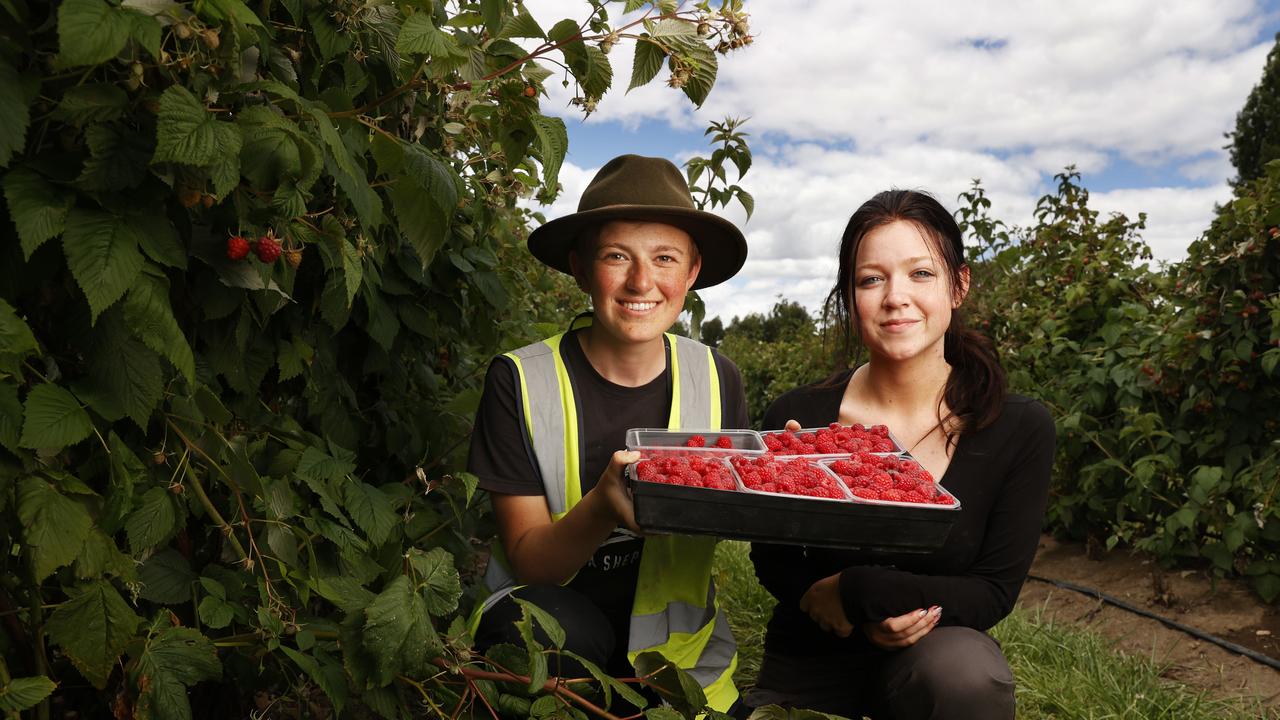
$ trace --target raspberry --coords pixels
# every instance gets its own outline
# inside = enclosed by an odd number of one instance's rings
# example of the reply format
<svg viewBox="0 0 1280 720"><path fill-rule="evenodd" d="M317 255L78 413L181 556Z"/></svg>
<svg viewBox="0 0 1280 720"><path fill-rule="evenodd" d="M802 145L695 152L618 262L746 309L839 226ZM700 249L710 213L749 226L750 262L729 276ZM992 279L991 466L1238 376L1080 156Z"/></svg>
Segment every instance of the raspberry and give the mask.
<svg viewBox="0 0 1280 720"><path fill-rule="evenodd" d="M301 265L303 257L301 250L289 250L284 252L284 256L286 261L292 268L297 269Z"/></svg>
<svg viewBox="0 0 1280 720"><path fill-rule="evenodd" d="M685 445L687 447L706 447L706 440L704 436L700 435L693 435L686 440Z"/></svg>
<svg viewBox="0 0 1280 720"><path fill-rule="evenodd" d="M733 445L731 437L721 435L716 439L715 445L717 448L728 449L732 449Z"/></svg>
<svg viewBox="0 0 1280 720"><path fill-rule="evenodd" d="M250 246L247 240L239 235L228 238L226 245L226 256L233 261L238 261L244 259L248 254L250 250Z"/></svg>
<svg viewBox="0 0 1280 720"><path fill-rule="evenodd" d="M637 466L636 475L641 481L694 487L728 490L736 490L736 485L723 463L696 457L665 456L660 458L643 459Z"/></svg>
<svg viewBox="0 0 1280 720"><path fill-rule="evenodd" d="M265 264L272 264L281 256L281 248L277 240L272 235L267 235L260 238L254 245L253 250L259 261Z"/></svg>

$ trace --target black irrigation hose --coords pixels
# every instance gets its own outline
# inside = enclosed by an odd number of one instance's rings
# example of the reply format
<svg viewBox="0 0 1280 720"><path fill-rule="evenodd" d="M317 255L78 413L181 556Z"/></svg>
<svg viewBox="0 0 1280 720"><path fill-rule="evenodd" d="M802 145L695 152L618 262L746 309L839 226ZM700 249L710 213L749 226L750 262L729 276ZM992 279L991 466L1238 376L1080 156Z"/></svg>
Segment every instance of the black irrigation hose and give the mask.
<svg viewBox="0 0 1280 720"><path fill-rule="evenodd" d="M1133 605L1097 590L1065 581L1029 574L1027 578L1093 597L1107 603L1144 617L1155 620L1169 627L1228 650L1280 671L1280 661L1251 649L1204 632L1192 627Z"/></svg>

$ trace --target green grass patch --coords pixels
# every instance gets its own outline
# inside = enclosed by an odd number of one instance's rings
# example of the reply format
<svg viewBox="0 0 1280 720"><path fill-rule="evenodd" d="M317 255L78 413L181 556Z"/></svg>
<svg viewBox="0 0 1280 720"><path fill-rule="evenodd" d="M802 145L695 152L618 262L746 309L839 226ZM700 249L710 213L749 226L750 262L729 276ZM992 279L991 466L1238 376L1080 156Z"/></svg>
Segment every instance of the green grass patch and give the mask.
<svg viewBox="0 0 1280 720"><path fill-rule="evenodd" d="M1018 609L991 631L1002 644L1017 681L1018 720L1049 718L1072 720L1234 720L1280 717L1275 712L1267 713L1258 701L1212 699L1203 691L1161 677L1162 665L1149 658L1117 653L1103 636L1056 624L1032 609ZM765 626L776 600L756 582L747 542L722 542L717 549L715 574L721 602L738 641L739 665L735 680L741 689L753 685L762 655Z"/></svg>

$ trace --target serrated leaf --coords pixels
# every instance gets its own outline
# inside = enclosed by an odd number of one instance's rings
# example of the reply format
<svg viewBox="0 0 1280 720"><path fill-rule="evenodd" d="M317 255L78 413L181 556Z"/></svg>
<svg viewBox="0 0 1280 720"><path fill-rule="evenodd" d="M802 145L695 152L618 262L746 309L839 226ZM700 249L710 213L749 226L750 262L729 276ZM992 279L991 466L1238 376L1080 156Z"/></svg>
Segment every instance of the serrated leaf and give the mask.
<svg viewBox="0 0 1280 720"><path fill-rule="evenodd" d="M657 651L647 651L639 654L634 661L634 666L638 676L647 677L647 685L658 692L662 699L687 718L692 718L697 713L702 712L706 705L705 693L696 680Z"/></svg>
<svg viewBox="0 0 1280 720"><path fill-rule="evenodd" d="M86 84L67 89L52 114L52 118L80 126L97 122L107 122L121 117L127 111L128 95L119 87L113 84Z"/></svg>
<svg viewBox="0 0 1280 720"><path fill-rule="evenodd" d="M539 140L540 156L542 163L543 186L553 191L557 185L559 172L568 149L568 136L564 121L560 118L541 115L533 115L529 119Z"/></svg>
<svg viewBox="0 0 1280 720"><path fill-rule="evenodd" d="M695 23L683 20L671 18L667 18L655 22L647 23L648 31L655 37L682 37L697 38L697 27Z"/></svg>
<svg viewBox="0 0 1280 720"><path fill-rule="evenodd" d="M141 689L135 712L139 720L154 718L162 720L190 720L191 714L187 688L203 680L216 680L221 677L222 669L214 645L196 630L183 627L166 628L148 641L141 655L132 666L133 685Z"/></svg>
<svg viewBox="0 0 1280 720"><path fill-rule="evenodd" d="M428 610L432 615L441 616L447 615L457 609L457 604L462 591L458 572L453 563L452 555L442 548L436 547L427 552L412 548L409 553L410 564L418 574L419 583L427 588L426 599Z"/></svg>
<svg viewBox="0 0 1280 720"><path fill-rule="evenodd" d="M115 191L135 188L148 174L148 163L154 151L148 139L129 130L105 124L95 124L88 127L85 136L90 154L77 181L81 187L93 191Z"/></svg>
<svg viewBox="0 0 1280 720"><path fill-rule="evenodd" d="M611 87L613 79L613 70L607 56L597 47L593 45L584 45L585 54L588 58L587 66L588 70L585 76L581 78L583 92L589 97L599 98Z"/></svg>
<svg viewBox="0 0 1280 720"><path fill-rule="evenodd" d="M144 260L139 249L136 231L125 219L107 213L74 207L68 214L63 239L63 245L69 269L88 299L91 312L91 321L95 322L100 314L119 299L134 282L142 268Z"/></svg>
<svg viewBox="0 0 1280 720"><path fill-rule="evenodd" d="M193 353L173 314L169 298L168 279L158 273L144 272L130 289L123 303L124 320L132 333L148 347L166 357L179 372L191 383L195 381L195 366Z"/></svg>
<svg viewBox="0 0 1280 720"><path fill-rule="evenodd" d="M29 259L38 247L48 240L62 233L68 212L73 202L73 198L57 190L36 172L24 167L17 167L5 175L3 186L10 217L17 229L25 259Z"/></svg>
<svg viewBox="0 0 1280 720"><path fill-rule="evenodd" d="M415 250L424 267L429 265L448 235L452 215L458 200L458 193L451 168L419 145L408 144L404 146L403 174L391 189L390 193L402 236Z"/></svg>
<svg viewBox="0 0 1280 720"><path fill-rule="evenodd" d="M137 575L134 560L120 551L113 540L96 527L92 527L73 566L76 577L82 580L98 579L106 575L112 575L127 583L137 582Z"/></svg>
<svg viewBox="0 0 1280 720"><path fill-rule="evenodd" d="M227 627L233 622L235 614L235 606L224 599L218 598L208 594L198 604L197 611L203 624L211 629L222 629Z"/></svg>
<svg viewBox="0 0 1280 720"><path fill-rule="evenodd" d="M415 590L407 577L401 575L392 580L364 611L366 619L362 641L363 648L374 657L381 685L390 683L398 673L413 677L425 675L434 667L429 662L439 655L443 648L439 637L433 626L425 600Z"/></svg>
<svg viewBox="0 0 1280 720"><path fill-rule="evenodd" d="M40 582L58 568L71 563L77 557L92 525L92 518L81 504L64 496L48 483L36 477L25 477L18 483L18 516L23 528L23 537L31 555L36 581Z"/></svg>
<svg viewBox="0 0 1280 720"><path fill-rule="evenodd" d="M745 190L737 188L735 192L735 196L745 211L747 220L751 219L754 209L754 199L752 195Z"/></svg>
<svg viewBox="0 0 1280 720"><path fill-rule="evenodd" d="M89 417L75 397L68 390L53 384L42 384L32 389L26 398L22 435L19 443L21 447L33 449L44 448L59 449L77 443L90 435L94 431Z"/></svg>
<svg viewBox="0 0 1280 720"><path fill-rule="evenodd" d="M594 663L570 651L561 649L561 653L566 656L578 661L599 684L604 696L604 702L606 709L611 703L611 694L615 691L627 702L639 709L645 708L649 701L629 685L611 676Z"/></svg>
<svg viewBox="0 0 1280 720"><path fill-rule="evenodd" d="M237 127L229 123L214 123L214 142L216 154L209 168L209 176L215 198L219 200L224 199L240 182L240 158L242 138Z"/></svg>
<svg viewBox="0 0 1280 720"><path fill-rule="evenodd" d="M278 380L285 381L300 376L306 369L314 354L314 350L297 335L289 340L278 340L277 345L277 352Z"/></svg>
<svg viewBox="0 0 1280 720"><path fill-rule="evenodd" d="M0 167L7 166L14 155L23 149L30 120L30 102L38 93L39 87L37 82L34 86L31 79L22 75L5 61L0 60Z"/></svg>
<svg viewBox="0 0 1280 720"><path fill-rule="evenodd" d="M518 5L517 15L507 18L497 36L499 38L522 38L545 39L546 35L531 14L522 5Z"/></svg>
<svg viewBox="0 0 1280 720"><path fill-rule="evenodd" d="M179 511L169 491L162 487L152 487L143 496L136 509L126 518L125 528L132 553L136 555L169 540L177 531L185 518Z"/></svg>
<svg viewBox="0 0 1280 720"><path fill-rule="evenodd" d="M380 489L366 483L353 479L343 485L343 498L345 507L352 519L373 545L379 545L386 541L397 524L398 518L392 507L391 500Z"/></svg>
<svg viewBox="0 0 1280 720"><path fill-rule="evenodd" d="M312 586L318 594L331 602L341 610L348 613L363 611L374 599L375 595L352 578L344 576L333 576L335 577L319 578L315 579Z"/></svg>
<svg viewBox="0 0 1280 720"><path fill-rule="evenodd" d="M667 57L665 49L657 43L642 36L636 43L633 61L631 81L628 87L628 91L647 84L654 78L661 69Z"/></svg>
<svg viewBox="0 0 1280 720"><path fill-rule="evenodd" d="M431 56L433 62L442 61L448 64L466 56L453 36L438 29L431 20L427 12L416 12L403 23L396 42L396 50L403 54L419 54Z"/></svg>
<svg viewBox="0 0 1280 720"><path fill-rule="evenodd" d="M130 36L130 21L124 16L127 11L110 5L102 0L64 0L58 10L59 53L57 60L60 67L71 67L100 64L115 57L123 48Z"/></svg>
<svg viewBox="0 0 1280 720"><path fill-rule="evenodd" d="M565 632L558 621L548 612L532 602L513 596L512 599L522 608L522 615L525 622L536 621L553 645L558 648L562 648L566 639ZM531 624L526 629L522 629L522 636L528 630L528 635L525 639L527 647L533 649L537 644L534 640Z"/></svg>
<svg viewBox="0 0 1280 720"><path fill-rule="evenodd" d="M380 198L369 185L365 172L357 166L333 123L323 110L317 107L309 107L309 113L325 145L324 164L326 169L335 179L342 190L355 208L358 215L367 228L373 228L382 224L382 206Z"/></svg>
<svg viewBox="0 0 1280 720"><path fill-rule="evenodd" d="M139 594L143 598L160 604L173 605L189 602L192 596L192 586L199 577L192 571L189 561L176 550L169 548L157 553L146 560L138 569L138 579L142 586Z"/></svg>
<svg viewBox="0 0 1280 720"><path fill-rule="evenodd" d="M355 471L355 464L344 458L337 458L314 447L309 446L303 452L294 471L299 476L333 481L343 479Z"/></svg>
<svg viewBox="0 0 1280 720"><path fill-rule="evenodd" d="M5 354L23 357L34 352L38 351L38 345L34 336L26 322L19 318L14 308L4 299L0 299L0 354Z"/></svg>
<svg viewBox="0 0 1280 720"><path fill-rule="evenodd" d="M697 108L702 106L715 82L718 69L718 62L714 51L705 45L699 37L691 38L676 37L668 39L672 45L679 48L679 53L692 72L681 89Z"/></svg>
<svg viewBox="0 0 1280 720"><path fill-rule="evenodd" d="M161 60L161 27L158 21L152 16L138 12L126 11L124 16L127 23L130 37L154 59Z"/></svg>
<svg viewBox="0 0 1280 720"><path fill-rule="evenodd" d="M17 717L17 713L33 707L50 695L58 685L44 675L28 677L14 678L0 688L0 713Z"/></svg>
<svg viewBox="0 0 1280 720"><path fill-rule="evenodd" d="M304 654L286 646L281 646L280 650L296 664L317 684L330 700L337 716L341 716L348 697L347 682L340 665L331 661L321 663L311 656Z"/></svg>
<svg viewBox="0 0 1280 720"><path fill-rule="evenodd" d="M325 12L321 11L313 11L307 16L313 31L313 36L324 60L328 60L347 52L351 45L351 38L337 29L329 20Z"/></svg>
<svg viewBox="0 0 1280 720"><path fill-rule="evenodd" d="M135 482L144 480L146 476L146 469L134 453L113 430L108 436L109 462L109 486L104 507L99 522L102 532L114 535L123 525L125 518L133 509L133 493Z"/></svg>
<svg viewBox="0 0 1280 720"><path fill-rule="evenodd" d="M152 162L170 162L203 167L213 162L219 150L218 121L191 92L181 85L171 85L160 97L157 124L157 143Z"/></svg>
<svg viewBox="0 0 1280 720"><path fill-rule="evenodd" d="M113 309L106 314L93 332L94 352L89 367L95 393L106 396L113 405L117 405L145 432L151 414L159 403L163 390L163 380L158 355L128 332L123 311Z"/></svg>
<svg viewBox="0 0 1280 720"><path fill-rule="evenodd" d="M264 27L262 22L259 18L247 5L243 0L206 0L205 5L217 19L229 20L238 25L249 27Z"/></svg>
<svg viewBox="0 0 1280 720"><path fill-rule="evenodd" d="M134 635L141 620L126 603L111 583L101 580L86 586L77 594L54 610L46 624L46 631L50 639L59 646L80 672L98 689L104 688L120 655Z"/></svg>

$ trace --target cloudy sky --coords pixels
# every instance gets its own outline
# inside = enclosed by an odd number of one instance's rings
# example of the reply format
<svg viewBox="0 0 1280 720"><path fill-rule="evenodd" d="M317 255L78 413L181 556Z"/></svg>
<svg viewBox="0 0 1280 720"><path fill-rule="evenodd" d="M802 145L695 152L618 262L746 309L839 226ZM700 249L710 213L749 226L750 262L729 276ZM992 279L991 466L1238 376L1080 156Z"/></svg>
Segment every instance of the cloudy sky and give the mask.
<svg viewBox="0 0 1280 720"><path fill-rule="evenodd" d="M954 211L957 195L979 177L993 202L992 215L1011 224L1029 223L1036 198L1053 188L1053 174L1072 163L1082 172L1095 209L1149 215L1144 238L1158 259L1175 261L1207 226L1215 203L1231 197L1226 181L1232 174L1223 136L1260 75L1280 24L1280 0L1124 0L1120 2L937 2L849 0L747 0L755 43L722 59L718 81L701 110L665 86L665 69L651 85L625 94L633 46L627 42L610 54L616 84L587 121L566 102L573 94L549 79L545 111L564 116L571 136L560 201L540 209L550 218L573 211L582 190L600 165L622 151L663 156L678 162L710 150L702 134L709 121L744 116L755 163L741 184L756 197L756 211L748 222L736 206L723 214L744 228L750 248L748 263L733 281L702 292L710 317L765 312L782 296L817 311L835 276L835 248L850 213L881 188L898 187L930 190ZM528 7L546 28L562 17L582 16L582 0L535 0Z"/></svg>

